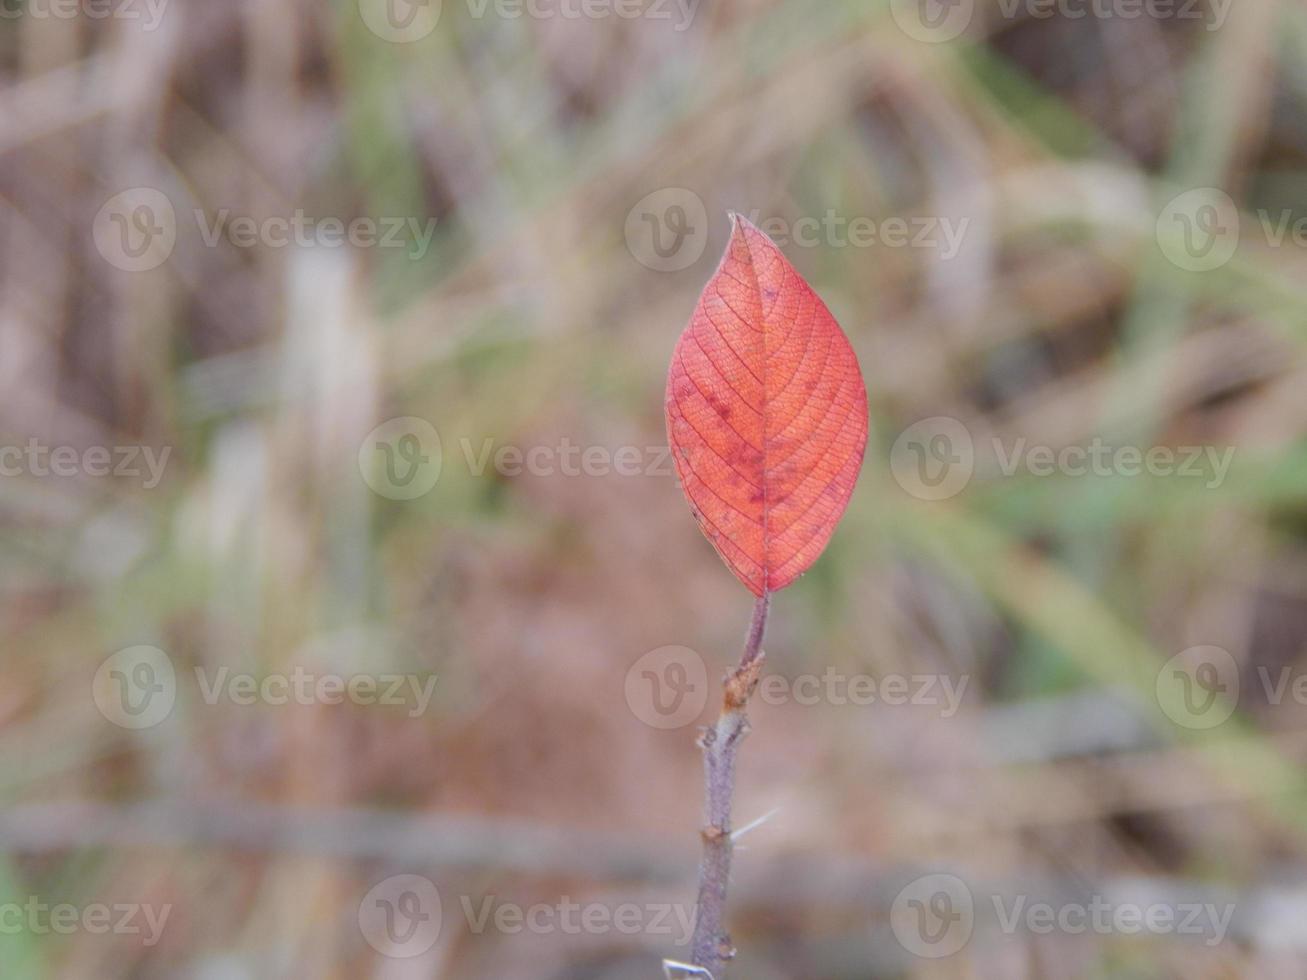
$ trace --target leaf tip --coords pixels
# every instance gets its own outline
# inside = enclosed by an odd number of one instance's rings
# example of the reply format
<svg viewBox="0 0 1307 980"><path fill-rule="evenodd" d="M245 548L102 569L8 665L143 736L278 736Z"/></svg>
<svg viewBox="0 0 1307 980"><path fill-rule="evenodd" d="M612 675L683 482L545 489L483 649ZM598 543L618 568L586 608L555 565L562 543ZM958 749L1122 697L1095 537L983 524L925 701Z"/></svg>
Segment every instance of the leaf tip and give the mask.
<svg viewBox="0 0 1307 980"><path fill-rule="evenodd" d="M745 214L732 209L728 209L727 213L731 223L731 231L732 237L739 234L749 231L759 234L763 234L757 227Z"/></svg>

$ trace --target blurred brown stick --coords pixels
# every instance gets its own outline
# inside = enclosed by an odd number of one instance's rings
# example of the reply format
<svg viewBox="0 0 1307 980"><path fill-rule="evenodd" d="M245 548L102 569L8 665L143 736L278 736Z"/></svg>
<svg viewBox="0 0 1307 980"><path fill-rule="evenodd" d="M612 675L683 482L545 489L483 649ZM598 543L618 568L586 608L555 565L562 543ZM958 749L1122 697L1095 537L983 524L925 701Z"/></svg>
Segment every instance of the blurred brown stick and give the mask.
<svg viewBox="0 0 1307 980"><path fill-rule="evenodd" d="M91 847L156 848L198 845L224 847L242 851L328 855L348 860L376 860L410 868L505 868L536 874L581 874L596 877L674 883L678 853L644 843L625 834L585 833L542 825L527 820L486 816L424 815L364 808L289 806L248 800L199 798L192 801L161 800L126 804L76 801L12 806L0 810L0 852L37 854Z"/></svg>

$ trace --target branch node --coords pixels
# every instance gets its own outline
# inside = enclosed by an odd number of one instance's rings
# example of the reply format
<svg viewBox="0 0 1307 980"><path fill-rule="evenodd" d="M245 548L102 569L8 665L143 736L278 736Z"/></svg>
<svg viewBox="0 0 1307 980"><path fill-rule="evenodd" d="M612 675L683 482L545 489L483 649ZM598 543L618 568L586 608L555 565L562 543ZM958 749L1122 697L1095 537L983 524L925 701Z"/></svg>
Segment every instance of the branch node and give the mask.
<svg viewBox="0 0 1307 980"><path fill-rule="evenodd" d="M765 654L760 654L750 662L739 667L726 677L724 688L724 708L728 711L736 711L745 707L758 685L765 660Z"/></svg>
<svg viewBox="0 0 1307 980"><path fill-rule="evenodd" d="M717 843L729 837L730 833L728 828L715 825L708 825L701 829L701 835L705 842L712 844Z"/></svg>

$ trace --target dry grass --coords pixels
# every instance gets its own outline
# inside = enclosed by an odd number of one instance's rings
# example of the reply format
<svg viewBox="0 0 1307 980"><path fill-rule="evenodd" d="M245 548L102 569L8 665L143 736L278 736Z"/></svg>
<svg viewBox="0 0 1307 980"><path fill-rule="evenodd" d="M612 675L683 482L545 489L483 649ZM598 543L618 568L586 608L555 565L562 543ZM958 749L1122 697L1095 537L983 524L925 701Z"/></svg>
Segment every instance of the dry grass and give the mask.
<svg viewBox="0 0 1307 980"><path fill-rule="evenodd" d="M912 3L744 0L638 17L568 18L555 0L513 19L498 0L444 0L437 27L414 43L388 43L369 29L357 3L166 1L61 17L28 0L0 25L0 446L74 447L76 474L48 475L16 453L0 458L4 656L0 670L0 960L5 978L650 978L679 946L645 918L637 930L475 927L465 908L668 906L691 899L701 787L692 727L654 729L627 704L627 668L665 644L698 650L713 680L735 655L752 602L699 536L660 453L666 358L725 240L729 208L767 220L853 339L871 392L873 440L849 517L815 570L775 601L767 654L777 676L930 677L964 687L959 707L776 698L754 708L736 806L744 822L775 811L739 852L731 911L742 979L855 980L871 977L1301 977L1307 699L1291 687L1307 666L1306 252L1291 236L1307 181L1307 16L1300 4L1262 0L1186 8L1207 16L1038 16L1043 4L977 0L970 29L949 44L913 41L899 22ZM1228 473L1005 474L987 446L1090 446L1231 450ZM436 677L429 705L205 700L204 682L229 674ZM1232 909L1222 936L1001 927L1014 901L1078 907L1098 898L1119 907ZM382 956L358 924L368 889L400 873L427 876L444 899L440 938L411 959ZM359 446L387 418L429 419L442 442L440 480L416 500L389 499L360 478ZM1231 720L1199 731L1158 709L1157 678L1168 659L1197 644L1226 650L1241 691ZM920 958L903 945L900 890L924 872L957 875L974 895L975 935L952 957ZM95 674L110 654L138 644L165 650L177 678L172 713L141 730L112 724ZM948 500L915 497L903 430L939 415L958 420L977 446L976 475ZM1234 256L1206 272L1184 269L1184 230L1167 203L1196 187L1223 187L1242 213ZM146 186L175 211L175 247L145 272L113 241L145 213L101 208L122 191ZM29 903L169 908L158 942L117 929L49 930ZM656 270L639 201L668 187L659 204L703 202L681 269ZM238 219L293 218L317 219L317 245L240 244ZM87 448L143 447L167 455L160 477L92 474ZM402 219L401 247L324 243L329 221ZM636 473L567 473L566 447L636 448ZM884 241L896 222L933 229L917 247ZM878 231L876 244L849 244L853 220ZM532 452L519 473L501 447Z"/></svg>

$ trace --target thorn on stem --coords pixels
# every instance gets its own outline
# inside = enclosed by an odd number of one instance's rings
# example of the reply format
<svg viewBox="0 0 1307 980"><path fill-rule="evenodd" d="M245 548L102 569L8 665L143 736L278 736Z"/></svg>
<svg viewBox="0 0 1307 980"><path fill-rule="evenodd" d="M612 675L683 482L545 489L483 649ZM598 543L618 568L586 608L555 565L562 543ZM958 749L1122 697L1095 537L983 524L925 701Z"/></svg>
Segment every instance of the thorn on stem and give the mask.
<svg viewBox="0 0 1307 980"><path fill-rule="evenodd" d="M664 960L663 964L666 980L713 980L712 974L707 970L700 967L669 960Z"/></svg>

